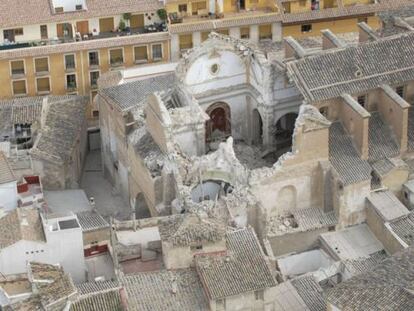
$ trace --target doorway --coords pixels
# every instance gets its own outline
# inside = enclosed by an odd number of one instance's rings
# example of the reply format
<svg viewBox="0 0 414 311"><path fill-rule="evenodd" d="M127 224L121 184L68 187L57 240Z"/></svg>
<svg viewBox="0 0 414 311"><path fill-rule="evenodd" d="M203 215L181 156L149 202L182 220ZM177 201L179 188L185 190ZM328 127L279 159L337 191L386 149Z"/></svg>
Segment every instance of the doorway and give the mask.
<svg viewBox="0 0 414 311"><path fill-rule="evenodd" d="M225 139L231 135L230 109L230 108L226 103L222 102L217 102L219 103L212 104L206 111L210 118L206 125L206 142L216 141L220 141Z"/></svg>
<svg viewBox="0 0 414 311"><path fill-rule="evenodd" d="M240 11L241 10L245 10L246 8L245 4L245 0L239 0Z"/></svg>

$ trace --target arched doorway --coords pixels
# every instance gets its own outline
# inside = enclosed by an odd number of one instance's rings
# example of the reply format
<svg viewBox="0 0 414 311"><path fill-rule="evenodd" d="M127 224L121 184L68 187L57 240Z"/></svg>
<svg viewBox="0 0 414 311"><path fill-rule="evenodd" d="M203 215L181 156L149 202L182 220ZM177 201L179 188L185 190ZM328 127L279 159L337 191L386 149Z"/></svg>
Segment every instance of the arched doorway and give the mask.
<svg viewBox="0 0 414 311"><path fill-rule="evenodd" d="M206 141L209 142L216 141L220 141L225 139L231 135L231 115L230 108L227 103L222 102L218 102L213 104L207 108L206 112L210 118L206 123Z"/></svg>
<svg viewBox="0 0 414 311"><path fill-rule="evenodd" d="M276 149L279 150L290 149L292 145L292 138L295 126L296 119L298 115L295 113L287 113L278 120L275 126L275 137Z"/></svg>
<svg viewBox="0 0 414 311"><path fill-rule="evenodd" d="M263 140L263 124L262 119L258 110L254 109L252 113L252 143L255 145L261 145Z"/></svg>

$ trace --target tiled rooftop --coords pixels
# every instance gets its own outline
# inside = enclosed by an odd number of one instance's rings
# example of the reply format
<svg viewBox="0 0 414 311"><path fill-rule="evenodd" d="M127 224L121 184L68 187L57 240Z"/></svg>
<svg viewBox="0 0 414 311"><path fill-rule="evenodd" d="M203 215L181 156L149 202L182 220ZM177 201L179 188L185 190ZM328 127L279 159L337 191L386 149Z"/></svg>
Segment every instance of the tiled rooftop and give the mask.
<svg viewBox="0 0 414 311"><path fill-rule="evenodd" d="M369 121L369 160L374 161L386 158L391 158L399 155L399 148L398 144L395 139L394 135L391 129L383 120L381 116L378 112L372 112Z"/></svg>
<svg viewBox="0 0 414 311"><path fill-rule="evenodd" d="M414 60L408 56L412 54L414 50L414 34L410 33L358 45L345 48L329 50L319 54L303 58L289 63L288 68L298 86L308 101L316 101L339 97L342 93L354 94L377 88L384 84L389 84L393 85L395 81L406 82L414 79L414 74L411 69L414 65ZM393 55L393 57L386 57L389 55Z"/></svg>
<svg viewBox="0 0 414 311"><path fill-rule="evenodd" d="M328 291L327 298L330 303L340 309L344 309L356 311L377 310L381 311L386 310L391 310L395 311L400 310L414 310L413 282L414 278L414 248L410 247L381 262L379 265L367 272L358 275L340 284Z"/></svg>
<svg viewBox="0 0 414 311"><path fill-rule="evenodd" d="M371 179L371 168L367 161L361 159L353 144L352 138L348 135L340 122L333 122L330 128L329 139L329 151L330 161L346 185L360 182L362 181Z"/></svg>
<svg viewBox="0 0 414 311"><path fill-rule="evenodd" d="M171 216L161 221L159 228L160 235L163 242L169 242L175 245L185 246L195 242L215 242L224 239L226 230L224 224L217 220L210 218L202 218L201 216L194 214Z"/></svg>
<svg viewBox="0 0 414 311"><path fill-rule="evenodd" d="M9 163L5 155L1 150L0 153L0 184L12 182L17 180Z"/></svg>
<svg viewBox="0 0 414 311"><path fill-rule="evenodd" d="M41 242L45 242L45 239L42 225L38 210L30 208L19 208L14 210L2 218L0 218L0 250L21 240L36 241Z"/></svg>
<svg viewBox="0 0 414 311"><path fill-rule="evenodd" d="M78 218L78 220L83 232L91 231L96 230L103 229L111 227L110 226L100 214L95 211L83 211L85 212L80 212L76 214Z"/></svg>
<svg viewBox="0 0 414 311"><path fill-rule="evenodd" d="M159 76L146 79L123 84L107 88L102 90L102 94L106 96L112 100L115 104L118 109L122 111L127 110L135 106L140 104L147 99L145 98L154 92L161 91L165 91L173 86L175 81L176 81L175 74L167 74Z"/></svg>
<svg viewBox="0 0 414 311"><path fill-rule="evenodd" d="M252 228L246 228L227 233L227 252L216 254L205 253L195 256L196 267L205 289L207 296L214 300L237 295L247 292L266 289L277 285L257 238Z"/></svg>
<svg viewBox="0 0 414 311"><path fill-rule="evenodd" d="M321 311L326 310L326 305L324 297L324 293L320 285L316 282L315 278L311 275L305 275L291 280L292 285L293 285L304 302L310 311Z"/></svg>
<svg viewBox="0 0 414 311"><path fill-rule="evenodd" d="M121 283L126 290L128 297L128 311L195 311L205 311L209 310L203 291L200 280L197 275L196 271L191 269L168 271L164 270L156 272L152 272L138 273L134 275L129 275L121 278Z"/></svg>

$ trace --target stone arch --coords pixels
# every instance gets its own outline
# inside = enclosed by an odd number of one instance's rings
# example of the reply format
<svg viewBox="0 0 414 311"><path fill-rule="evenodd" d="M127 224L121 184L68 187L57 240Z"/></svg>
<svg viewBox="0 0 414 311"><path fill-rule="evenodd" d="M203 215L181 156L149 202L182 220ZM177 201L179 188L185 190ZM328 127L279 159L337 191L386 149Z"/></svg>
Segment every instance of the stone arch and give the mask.
<svg viewBox="0 0 414 311"><path fill-rule="evenodd" d="M138 193L135 199L135 219L138 219L147 218L151 217L151 213L146 201L145 197L141 191L140 193Z"/></svg>
<svg viewBox="0 0 414 311"><path fill-rule="evenodd" d="M231 111L230 107L227 103L223 102L216 102L208 107L206 111L210 118L206 123L206 142L218 141L223 140L230 136L231 136Z"/></svg>
<svg viewBox="0 0 414 311"><path fill-rule="evenodd" d="M297 113L291 113L286 114L279 118L275 125L275 141L277 149L284 149L291 148L292 144L292 138L295 127L296 118L299 117Z"/></svg>
<svg viewBox="0 0 414 311"><path fill-rule="evenodd" d="M257 108L252 111L252 143L255 145L261 145L263 141L263 123L262 118Z"/></svg>
<svg viewBox="0 0 414 311"><path fill-rule="evenodd" d="M277 203L276 207L272 212L273 215L277 215L296 209L297 203L297 191L294 185L288 185L280 189L276 197Z"/></svg>

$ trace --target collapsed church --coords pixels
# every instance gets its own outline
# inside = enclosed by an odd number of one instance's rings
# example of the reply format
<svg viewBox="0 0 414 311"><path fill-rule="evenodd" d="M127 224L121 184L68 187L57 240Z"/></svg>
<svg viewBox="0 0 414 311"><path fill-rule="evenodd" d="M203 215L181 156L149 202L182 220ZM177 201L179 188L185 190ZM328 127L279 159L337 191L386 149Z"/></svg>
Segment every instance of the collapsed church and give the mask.
<svg viewBox="0 0 414 311"><path fill-rule="evenodd" d="M147 76L133 76L128 70L106 74L99 80L99 91L96 100L99 106L104 172L131 206L131 217L136 219L192 212L199 212L224 221L233 228L252 226L267 252L275 256L309 249L323 233L366 222L366 200L376 191L386 189L401 200L410 195L403 190L414 170L414 109L408 104L414 100L413 64L414 34L410 32L382 38L373 35L367 25L361 24L359 42L349 44L329 31L324 31L320 47L308 49L292 38L266 49L245 41L214 33L199 47L187 51L177 65Z"/></svg>

